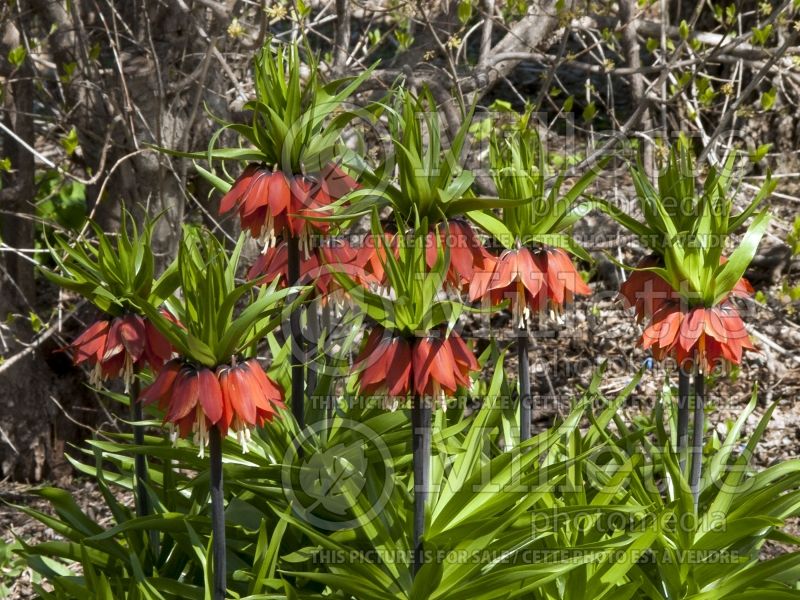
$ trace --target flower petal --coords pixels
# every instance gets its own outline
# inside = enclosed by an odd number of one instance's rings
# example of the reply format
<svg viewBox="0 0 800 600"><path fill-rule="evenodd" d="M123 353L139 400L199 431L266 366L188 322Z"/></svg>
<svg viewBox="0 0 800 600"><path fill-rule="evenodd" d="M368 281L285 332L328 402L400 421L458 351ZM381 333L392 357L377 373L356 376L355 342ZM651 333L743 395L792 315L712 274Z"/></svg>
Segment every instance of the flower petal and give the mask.
<svg viewBox="0 0 800 600"><path fill-rule="evenodd" d="M251 383L240 366L232 368L229 373L228 386L228 390L230 394L229 399L235 415L249 425L255 425L256 421L256 405L253 397L254 391L251 386Z"/></svg>
<svg viewBox="0 0 800 600"><path fill-rule="evenodd" d="M273 404L284 408L284 393L280 386L266 375L264 371L255 359L251 359L243 363L249 370L252 377L262 391L264 403L258 403L267 411L274 412Z"/></svg>
<svg viewBox="0 0 800 600"><path fill-rule="evenodd" d="M497 259L492 256L484 258L483 263L480 268L476 268L469 286L469 300L473 301L485 298L490 289L493 277L494 271L497 265Z"/></svg>
<svg viewBox="0 0 800 600"><path fill-rule="evenodd" d="M705 319L705 308L698 307L691 310L682 322L679 334L679 345L688 353L694 346L703 332L703 326Z"/></svg>
<svg viewBox="0 0 800 600"><path fill-rule="evenodd" d="M229 428L233 420L233 408L230 399L232 393L229 387L231 380L229 376L230 372L230 367L225 366L221 366L217 368L216 374L222 395L222 415L218 423L221 434L226 435Z"/></svg>
<svg viewBox="0 0 800 600"><path fill-rule="evenodd" d="M678 305L666 305L653 314L650 324L645 328L640 341L643 348L646 349L654 345L665 350L673 344L675 340L675 336L680 329L673 331L676 319L673 315L678 314L677 325L680 325L683 318Z"/></svg>
<svg viewBox="0 0 800 600"><path fill-rule="evenodd" d="M199 390L198 399L208 420L213 424L219 422L223 415L223 399L219 381L215 373L208 369L201 369L198 373L198 382Z"/></svg>
<svg viewBox="0 0 800 600"><path fill-rule="evenodd" d="M518 256L519 252L516 250L507 250L502 253L498 259L489 288L490 290L497 289L504 289L511 285L518 277L519 272L518 263Z"/></svg>
<svg viewBox="0 0 800 600"><path fill-rule="evenodd" d="M246 217L253 215L261 209L267 208L271 213L272 209L270 205L270 183L273 178L273 174L268 169L260 169L253 177L250 185L243 196L244 200L239 209L240 217L243 221Z"/></svg>
<svg viewBox="0 0 800 600"><path fill-rule="evenodd" d="M125 348L120 333L120 328L122 324L122 318L114 318L109 329L105 347L101 361L104 362L117 355L123 352Z"/></svg>
<svg viewBox="0 0 800 600"><path fill-rule="evenodd" d="M135 362L139 359L144 351L146 342L146 330L144 320L138 315L129 314L121 318L118 330L121 341L126 351Z"/></svg>
<svg viewBox="0 0 800 600"><path fill-rule="evenodd" d="M433 345L434 349L431 370L431 376L442 388L451 393L455 392L457 387L456 376L456 364L449 344L444 339L436 339ZM428 390L429 393L433 390Z"/></svg>
<svg viewBox="0 0 800 600"><path fill-rule="evenodd" d="M705 315L703 327L705 335L712 337L724 345L727 341L727 330L720 317L720 313L718 307L714 307L705 311Z"/></svg>
<svg viewBox="0 0 800 600"><path fill-rule="evenodd" d="M170 343L167 339L149 320L145 320L145 328L146 346L149 364L152 369L159 369L172 355L172 347Z"/></svg>
<svg viewBox="0 0 800 600"><path fill-rule="evenodd" d="M528 248L522 248L518 253L518 259L517 263L518 273L518 279L521 281L531 297L536 297L541 290L545 282L545 277L543 273L542 266L535 255Z"/></svg>
<svg viewBox="0 0 800 600"><path fill-rule="evenodd" d="M145 388L142 392L139 399L145 404L150 404L156 401L160 402L165 399L168 399L175 381L182 368L182 362L176 359L168 362L164 366L159 372L152 384Z"/></svg>
<svg viewBox="0 0 800 600"><path fill-rule="evenodd" d="M436 382L444 389L452 393L457 388L454 374L455 362L449 346L445 346L442 339L426 336L417 340L413 350L414 385L416 393L422 395L431 395L433 391L432 381Z"/></svg>
<svg viewBox="0 0 800 600"><path fill-rule="evenodd" d="M455 360L458 364L462 365L469 371L474 371L479 370L480 366L477 360L461 336L454 332L449 335L448 341L451 347L451 350Z"/></svg>
<svg viewBox="0 0 800 600"><path fill-rule="evenodd" d="M288 278L288 247L286 241L282 241L276 246L266 248L264 252L258 257L247 273L247 279L252 280L263 276L263 283L272 283L276 278L283 277L281 284L285 285Z"/></svg>
<svg viewBox="0 0 800 600"><path fill-rule="evenodd" d="M105 350L110 323L108 320L98 320L87 328L70 344L66 348L72 349L73 353L73 361L76 365L90 359L92 363L101 361Z"/></svg>
<svg viewBox="0 0 800 600"><path fill-rule="evenodd" d="M393 339L395 349L387 374L386 381L388 388L388 395L394 397L403 396L407 396L411 388L412 356L411 347L406 339L398 338Z"/></svg>
<svg viewBox="0 0 800 600"><path fill-rule="evenodd" d="M197 371L191 368L185 367L181 371L174 385L169 403L169 408L165 420L171 422L176 423L191 412L196 407L199 396L199 380Z"/></svg>
<svg viewBox="0 0 800 600"><path fill-rule="evenodd" d="M223 197L220 203L219 212L220 215L230 211L238 204L246 190L248 189L252 181L252 176L261 168L256 164L249 164L242 173L227 193Z"/></svg>
<svg viewBox="0 0 800 600"><path fill-rule="evenodd" d="M285 211L289 208L291 196L291 191L289 182L284 172L276 171L270 181L269 194L269 200L270 210L273 216L277 216Z"/></svg>
<svg viewBox="0 0 800 600"><path fill-rule="evenodd" d="M359 187L358 183L349 175L335 163L330 163L322 170L321 177L325 190L333 199L338 199Z"/></svg>

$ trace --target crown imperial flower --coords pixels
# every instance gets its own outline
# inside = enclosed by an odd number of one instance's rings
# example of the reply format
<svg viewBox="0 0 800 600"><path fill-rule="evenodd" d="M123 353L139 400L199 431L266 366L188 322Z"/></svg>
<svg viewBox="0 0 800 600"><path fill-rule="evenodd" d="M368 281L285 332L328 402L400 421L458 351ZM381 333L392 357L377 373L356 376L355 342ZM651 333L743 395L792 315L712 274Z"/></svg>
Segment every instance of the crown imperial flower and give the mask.
<svg viewBox="0 0 800 600"><path fill-rule="evenodd" d="M265 250L276 245L279 238L287 236L298 237L307 256L310 249L310 237L315 232L327 233L330 228L329 222L313 218L321 216L321 211L356 185L354 181L338 167L330 166L317 178L301 175L288 175L260 164L250 163L221 200L219 211L221 215L236 209L239 214L242 228L248 230L252 237L265 243Z"/></svg>
<svg viewBox="0 0 800 600"><path fill-rule="evenodd" d="M476 271L469 288L470 300L476 300L488 297L494 305L506 299L510 300L514 323L523 328L532 311L537 313L549 308L559 314L565 304L572 301L575 294L586 295L591 294L591 289L583 280L565 251L555 248L532 250L526 247L504 251L499 258L490 258L484 261L484 270Z"/></svg>
<svg viewBox="0 0 800 600"><path fill-rule="evenodd" d="M661 360L668 356L673 356L682 367L687 361L696 360L699 368L704 372L708 372L727 361L734 364L740 364L744 350L755 350L736 307L727 301L710 308L696 307L683 309L678 301L667 301L655 312L651 321L642 334L640 343L644 349L651 348L656 359Z"/></svg>
<svg viewBox="0 0 800 600"><path fill-rule="evenodd" d="M134 314L129 314L124 316L98 320L87 328L72 342L64 348L71 351L74 364L86 363L93 367L90 379L91 383L96 386L111 378L122 377L125 384L125 391L128 392L135 372L148 366L155 371L159 370L172 355L172 348L168 340L146 319Z"/></svg>
<svg viewBox="0 0 800 600"><path fill-rule="evenodd" d="M190 433L194 435L194 442L200 449L201 456L208 441L208 431L213 426L217 426L224 437L231 429L236 435L245 453L252 428L272 420L279 408L284 408L284 395L282 389L268 377L254 358L238 364L220 366L215 369L195 366L180 359L174 359L164 367L151 385L144 390L140 398L144 404L157 403L165 412L164 423L170 423L181 437L188 437Z"/></svg>
<svg viewBox="0 0 800 600"><path fill-rule="evenodd" d="M455 331L446 336L443 331L437 330L425 336L414 338L407 338L378 326L372 330L355 362L354 369L358 374L361 393L367 395L385 393L391 402L415 394L444 402L445 397L455 394L457 387L470 387L470 372L479 369L478 362L461 337Z"/></svg>

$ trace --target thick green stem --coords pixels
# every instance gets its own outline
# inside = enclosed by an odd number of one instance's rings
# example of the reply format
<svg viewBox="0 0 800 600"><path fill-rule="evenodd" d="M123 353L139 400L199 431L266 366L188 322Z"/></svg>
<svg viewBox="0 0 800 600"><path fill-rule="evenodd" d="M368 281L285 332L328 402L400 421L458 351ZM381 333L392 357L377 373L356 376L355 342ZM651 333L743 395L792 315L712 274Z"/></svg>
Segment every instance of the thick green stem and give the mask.
<svg viewBox="0 0 800 600"><path fill-rule="evenodd" d="M221 433L215 425L209 431L210 484L213 540L212 541L213 573L213 600L224 600L226 592L226 555L225 522L223 492L222 447Z"/></svg>
<svg viewBox="0 0 800 600"><path fill-rule="evenodd" d="M414 502L412 572L415 575L424 563L425 556L422 539L425 531L425 509L429 493L430 483L431 433L431 425L432 409L420 395L414 395L412 410L412 440L414 487Z"/></svg>
<svg viewBox="0 0 800 600"><path fill-rule="evenodd" d="M688 435L690 410L689 405L690 387L691 383L690 374L683 367L679 367L678 401L677 436L677 449L680 467L681 472L685 474L688 455Z"/></svg>
<svg viewBox="0 0 800 600"><path fill-rule="evenodd" d="M301 319L301 307L295 307L292 311L290 317L291 353L291 400L292 412L300 430L304 429L305 417L304 396L305 392L304 375L304 361L305 357ZM290 285L297 285L300 279L300 258L299 239L291 236L288 240L288 277ZM302 448L298 448L298 454L302 456ZM292 296L291 301L296 297Z"/></svg>
<svg viewBox="0 0 800 600"><path fill-rule="evenodd" d="M529 358L529 341L527 327L518 329L519 336L517 345L518 351L519 375L520 423L520 441L523 442L531 438L532 405Z"/></svg>
<svg viewBox="0 0 800 600"><path fill-rule="evenodd" d="M704 412L704 376L702 372L696 372L694 380L695 385L694 402L694 416L692 446L692 462L690 478L690 488L693 494L695 510L698 509L700 491L699 487L702 471L703 439L704 431L704 421L705 417Z"/></svg>

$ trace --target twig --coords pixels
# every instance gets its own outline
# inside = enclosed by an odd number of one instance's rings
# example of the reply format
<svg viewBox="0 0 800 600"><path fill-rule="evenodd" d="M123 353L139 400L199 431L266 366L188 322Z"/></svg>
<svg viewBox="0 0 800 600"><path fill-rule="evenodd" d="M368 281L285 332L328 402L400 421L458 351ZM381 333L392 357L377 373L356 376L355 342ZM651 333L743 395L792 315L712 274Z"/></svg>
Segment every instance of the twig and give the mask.
<svg viewBox="0 0 800 600"><path fill-rule="evenodd" d="M637 104L644 101L645 91L645 83L643 75L637 72L641 67L640 48L637 36L637 21L634 16L635 0L620 0L619 7L620 18L624 25L622 33L622 44L624 48L628 64L634 71L630 77L630 87L633 102ZM653 159L653 144L645 142L643 157L644 168L648 176L652 178L654 166ZM642 126L645 131L652 131L653 125L649 110L642 115Z"/></svg>
<svg viewBox="0 0 800 600"><path fill-rule="evenodd" d="M762 67L752 78L749 83L740 94L728 111L723 114L713 133L712 133L700 154L697 161L699 163L705 161L709 154L713 149L718 137L722 134L741 105L760 84L763 79L775 63L781 58L788 48L794 44L797 39L797 32L792 32L786 39L780 48L776 52Z"/></svg>
<svg viewBox="0 0 800 600"><path fill-rule="evenodd" d="M349 0L336 0L336 14L337 18L336 23L335 33L333 69L338 74L344 73L348 61L351 29Z"/></svg>
<svg viewBox="0 0 800 600"><path fill-rule="evenodd" d="M557 68L559 67L566 52L567 44L569 39L570 31L570 27L565 27L562 35L557 57L556 57L547 73L546 79L540 88L534 104L534 111L540 110L543 100L548 93ZM575 0L571 0L570 5L570 11L572 8Z"/></svg>
<svg viewBox="0 0 800 600"><path fill-rule="evenodd" d="M16 354L6 359L0 366L0 376L15 364L33 352L44 342L54 335L60 328L58 323L47 329L35 338L22 350ZM82 298L71 311L64 316L63 320L66 321L73 317L86 302L86 300Z"/></svg>
<svg viewBox="0 0 800 600"><path fill-rule="evenodd" d="M485 65L490 55L493 29L494 6L495 4L494 0L481 0L481 4L484 15L481 41L479 56L479 66Z"/></svg>

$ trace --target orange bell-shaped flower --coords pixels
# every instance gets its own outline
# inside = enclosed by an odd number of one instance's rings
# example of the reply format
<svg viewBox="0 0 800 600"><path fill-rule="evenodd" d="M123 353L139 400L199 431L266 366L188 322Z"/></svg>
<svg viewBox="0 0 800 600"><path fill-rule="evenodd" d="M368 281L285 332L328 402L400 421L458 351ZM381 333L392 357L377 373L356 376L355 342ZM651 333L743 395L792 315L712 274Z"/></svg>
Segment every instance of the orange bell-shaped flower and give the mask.
<svg viewBox="0 0 800 600"><path fill-rule="evenodd" d="M522 328L531 312L542 312L548 308L559 313L567 302L571 302L575 294L587 295L591 293L591 289L583 280L566 252L559 248L551 248L534 251L526 247L517 249L507 250L498 257L485 259L483 269L476 271L470 284L469 293L470 300L489 299L493 305L509 299L515 323Z"/></svg>
<svg viewBox="0 0 800 600"><path fill-rule="evenodd" d="M165 365L152 384L144 390L140 398L144 404L158 402L160 408L166 412L164 420L177 428L177 433L183 438L194 432L194 441L202 451L208 440L208 429L213 426L219 427L221 435L226 435L229 429L235 432L245 452L250 438L250 430L271 420L277 412L276 407L284 407L284 395L280 387L266 375L255 358L232 366L221 366L214 370L187 364L179 359L174 359Z"/></svg>
<svg viewBox="0 0 800 600"><path fill-rule="evenodd" d="M92 385L99 386L102 381L121 376L125 383L125 390L128 391L134 372L148 366L154 370L159 370L172 355L172 347L165 337L146 319L138 315L129 314L124 316L98 320L87 328L72 342L64 349L71 350L74 364L78 365L85 362L94 367L90 379Z"/></svg>

